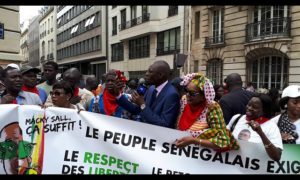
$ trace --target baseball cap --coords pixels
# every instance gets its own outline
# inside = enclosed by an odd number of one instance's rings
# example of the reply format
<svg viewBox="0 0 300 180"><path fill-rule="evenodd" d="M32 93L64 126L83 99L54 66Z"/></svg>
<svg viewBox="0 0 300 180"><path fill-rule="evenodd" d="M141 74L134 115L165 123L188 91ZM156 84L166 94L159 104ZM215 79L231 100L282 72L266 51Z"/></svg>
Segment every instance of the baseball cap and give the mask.
<svg viewBox="0 0 300 180"><path fill-rule="evenodd" d="M291 85L287 87L283 90L282 94L282 98L287 97L293 98L300 97L300 86L298 85Z"/></svg>
<svg viewBox="0 0 300 180"><path fill-rule="evenodd" d="M19 70L20 70L19 66L16 64L12 63L10 64L9 64L5 67L10 67L15 68Z"/></svg>
<svg viewBox="0 0 300 180"><path fill-rule="evenodd" d="M20 70L22 74L26 73L30 71L32 71L37 74L38 73L40 72L40 69L32 67L33 66L26 65L24 66L22 66Z"/></svg>

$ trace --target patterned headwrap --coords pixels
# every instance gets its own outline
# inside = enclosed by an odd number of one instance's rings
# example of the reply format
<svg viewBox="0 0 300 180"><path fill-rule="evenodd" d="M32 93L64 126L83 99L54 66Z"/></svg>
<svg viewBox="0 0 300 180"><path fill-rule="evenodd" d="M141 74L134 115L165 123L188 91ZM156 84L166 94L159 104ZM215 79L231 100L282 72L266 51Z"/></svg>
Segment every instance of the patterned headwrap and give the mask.
<svg viewBox="0 0 300 180"><path fill-rule="evenodd" d="M182 86L186 86L191 82L197 86L203 93L204 91L205 98L208 104L211 104L214 100L215 96L215 92L212 84L209 79L205 77L202 73L190 73L192 74L188 74L182 78L184 80L180 83Z"/></svg>

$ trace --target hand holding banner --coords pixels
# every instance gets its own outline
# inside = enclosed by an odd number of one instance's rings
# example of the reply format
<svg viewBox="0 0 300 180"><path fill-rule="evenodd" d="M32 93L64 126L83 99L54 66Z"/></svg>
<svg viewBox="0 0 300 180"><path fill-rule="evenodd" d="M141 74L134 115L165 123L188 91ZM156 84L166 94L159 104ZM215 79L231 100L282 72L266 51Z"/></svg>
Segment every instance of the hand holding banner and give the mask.
<svg viewBox="0 0 300 180"><path fill-rule="evenodd" d="M2 164L0 168L0 174L17 173L12 171L16 167L7 167L16 155L15 151L9 151L10 147L14 147L8 132L17 130L11 125L18 122L22 132L19 141L19 159L24 161L19 161L20 173L62 174L217 174L270 174L274 173L287 174L296 174L300 172L300 145L284 145L284 150L281 159L278 163L269 159L262 145L239 140L240 150L218 153L211 149L191 145L181 149L176 147L175 141L189 134L185 132L171 129L94 113L84 112L78 114L76 110L59 108L48 108L44 110L37 106L1 105L0 123L1 137L0 156Z"/></svg>

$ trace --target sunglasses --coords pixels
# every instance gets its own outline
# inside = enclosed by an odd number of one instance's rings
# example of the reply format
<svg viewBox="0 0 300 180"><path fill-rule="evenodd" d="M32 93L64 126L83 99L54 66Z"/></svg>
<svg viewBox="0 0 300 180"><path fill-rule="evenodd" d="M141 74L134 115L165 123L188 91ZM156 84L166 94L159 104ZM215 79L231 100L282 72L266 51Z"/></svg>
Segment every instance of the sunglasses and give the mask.
<svg viewBox="0 0 300 180"><path fill-rule="evenodd" d="M187 95L191 97L194 97L202 93L193 91L188 90L185 86L184 90Z"/></svg>
<svg viewBox="0 0 300 180"><path fill-rule="evenodd" d="M52 95L58 96L62 96L60 95L65 94L57 91L54 92L50 91L50 96L54 96Z"/></svg>

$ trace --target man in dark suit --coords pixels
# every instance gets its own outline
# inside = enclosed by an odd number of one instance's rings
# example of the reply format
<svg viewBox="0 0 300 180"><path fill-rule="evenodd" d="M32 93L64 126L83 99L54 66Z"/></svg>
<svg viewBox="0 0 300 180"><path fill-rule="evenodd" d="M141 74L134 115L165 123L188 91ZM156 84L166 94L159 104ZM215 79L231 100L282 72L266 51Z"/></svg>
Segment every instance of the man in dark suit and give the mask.
<svg viewBox="0 0 300 180"><path fill-rule="evenodd" d="M133 114L139 114L144 122L164 127L175 128L176 119L178 115L180 106L180 98L178 93L176 89L171 84L168 80L170 76L171 72L170 68L167 62L163 61L156 61L151 65L146 73L145 79L147 84L151 85L144 96L140 95L135 91L132 95L132 101L134 104L128 101L123 95L118 97L117 102L124 108L128 111Z"/></svg>
<svg viewBox="0 0 300 180"><path fill-rule="evenodd" d="M236 73L231 73L233 74L228 75L226 79L226 83L229 91L229 93L225 95L221 98L219 103L222 109L224 118L226 124L228 124L232 117L236 114L245 114L246 112L246 106L254 94L254 93L249 91L243 90L242 85L242 80L240 75Z"/></svg>

